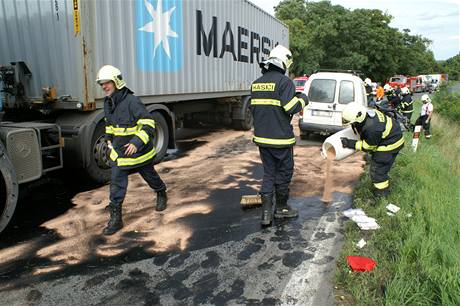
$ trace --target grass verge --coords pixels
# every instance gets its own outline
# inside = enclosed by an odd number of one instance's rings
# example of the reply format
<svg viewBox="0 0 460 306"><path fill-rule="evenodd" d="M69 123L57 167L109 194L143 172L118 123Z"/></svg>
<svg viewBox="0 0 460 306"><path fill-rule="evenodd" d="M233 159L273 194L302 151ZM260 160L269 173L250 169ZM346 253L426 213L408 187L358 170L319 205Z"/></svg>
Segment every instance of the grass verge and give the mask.
<svg viewBox="0 0 460 306"><path fill-rule="evenodd" d="M371 193L372 185L366 170L354 192L354 207L361 208L371 217L376 218L381 228L375 231L362 231L351 221L347 221L345 230L346 242L339 260L336 275L336 304L355 305L460 305L460 136L460 125L456 122L439 115L433 117L432 124L433 139L428 140L421 137L417 152L413 153L411 147L411 132L406 135L406 145L397 158L396 162L390 173L392 193L387 199L373 203ZM371 272L351 272L345 260L348 255L368 256L377 262L377 267ZM395 216L388 216L385 207L390 202L402 208ZM443 105L451 104L442 100L441 94L434 98L435 113ZM368 242L363 249L357 249L356 244L362 237ZM455 114L447 117L452 119L457 118ZM415 109L421 108L419 100Z"/></svg>

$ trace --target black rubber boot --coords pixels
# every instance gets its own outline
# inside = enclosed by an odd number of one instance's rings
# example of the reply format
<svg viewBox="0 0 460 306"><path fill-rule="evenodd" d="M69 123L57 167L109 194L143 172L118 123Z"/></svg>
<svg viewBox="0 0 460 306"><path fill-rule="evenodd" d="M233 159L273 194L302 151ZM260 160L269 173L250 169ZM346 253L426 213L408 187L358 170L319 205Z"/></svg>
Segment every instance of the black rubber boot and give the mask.
<svg viewBox="0 0 460 306"><path fill-rule="evenodd" d="M374 189L373 193L375 198L381 198L386 197L388 196L390 192L389 188L381 189L374 188Z"/></svg>
<svg viewBox="0 0 460 306"><path fill-rule="evenodd" d="M110 203L107 207L109 209L110 215L110 219L106 227L103 231L104 236L105 235L111 235L115 233L120 230L123 226L122 217L122 208L121 204L114 204Z"/></svg>
<svg viewBox="0 0 460 306"><path fill-rule="evenodd" d="M271 193L263 193L261 194L262 204L262 212L261 223L263 226L267 226L271 224L273 217L273 194Z"/></svg>
<svg viewBox="0 0 460 306"><path fill-rule="evenodd" d="M289 196L289 191L283 191L285 192L277 191L276 192L276 209L274 217L279 219L284 218L293 218L298 216L298 214L297 210L290 208L287 204L287 203Z"/></svg>
<svg viewBox="0 0 460 306"><path fill-rule="evenodd" d="M157 198L156 207L156 211L162 211L166 209L167 205L167 195L166 190L162 190L158 192L157 193Z"/></svg>

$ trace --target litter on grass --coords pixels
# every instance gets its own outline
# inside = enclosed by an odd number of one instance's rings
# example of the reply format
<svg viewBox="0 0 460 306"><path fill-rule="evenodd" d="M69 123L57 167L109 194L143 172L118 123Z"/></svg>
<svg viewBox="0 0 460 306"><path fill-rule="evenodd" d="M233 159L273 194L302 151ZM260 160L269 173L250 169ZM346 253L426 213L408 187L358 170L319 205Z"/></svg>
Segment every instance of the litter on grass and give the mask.
<svg viewBox="0 0 460 306"><path fill-rule="evenodd" d="M365 240L363 239L362 239L356 244L357 246L357 247L361 249L367 244Z"/></svg>
<svg viewBox="0 0 460 306"><path fill-rule="evenodd" d="M386 206L387 210L393 213L397 213L400 209L399 207L391 203Z"/></svg>
<svg viewBox="0 0 460 306"><path fill-rule="evenodd" d="M357 256L347 256L347 261L349 265L353 271L361 272L370 271L374 269L376 265L375 261L367 257Z"/></svg>
<svg viewBox="0 0 460 306"><path fill-rule="evenodd" d="M376 219L368 217L362 209L348 209L343 212L343 214L357 224L360 229L365 230L373 230L378 229L381 227L377 224Z"/></svg>

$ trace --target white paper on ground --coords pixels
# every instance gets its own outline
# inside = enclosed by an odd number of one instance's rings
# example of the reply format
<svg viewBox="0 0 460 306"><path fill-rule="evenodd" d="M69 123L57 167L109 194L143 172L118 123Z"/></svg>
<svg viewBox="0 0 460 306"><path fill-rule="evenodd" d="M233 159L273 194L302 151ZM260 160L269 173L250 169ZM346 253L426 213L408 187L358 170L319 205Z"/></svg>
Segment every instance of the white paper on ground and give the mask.
<svg viewBox="0 0 460 306"><path fill-rule="evenodd" d="M394 216L395 214L391 212L386 212L388 216Z"/></svg>
<svg viewBox="0 0 460 306"><path fill-rule="evenodd" d="M343 214L347 217L351 219L354 216L366 216L365 212L361 209L349 209L344 211L343 210Z"/></svg>
<svg viewBox="0 0 460 306"><path fill-rule="evenodd" d="M361 239L357 244L356 243L357 247L361 249L362 248L367 244L365 240L363 239Z"/></svg>
<svg viewBox="0 0 460 306"><path fill-rule="evenodd" d="M347 217L349 218L357 224L360 229L365 230L371 230L378 229L381 227L377 224L376 219L368 217L362 209L349 209L343 212L343 214Z"/></svg>
<svg viewBox="0 0 460 306"><path fill-rule="evenodd" d="M400 209L399 207L391 203L386 206L387 210L388 210L393 213L397 213Z"/></svg>
<svg viewBox="0 0 460 306"><path fill-rule="evenodd" d="M375 221L373 222L361 223L357 223L357 225L361 228L359 229L366 230L372 230L379 229L380 227Z"/></svg>

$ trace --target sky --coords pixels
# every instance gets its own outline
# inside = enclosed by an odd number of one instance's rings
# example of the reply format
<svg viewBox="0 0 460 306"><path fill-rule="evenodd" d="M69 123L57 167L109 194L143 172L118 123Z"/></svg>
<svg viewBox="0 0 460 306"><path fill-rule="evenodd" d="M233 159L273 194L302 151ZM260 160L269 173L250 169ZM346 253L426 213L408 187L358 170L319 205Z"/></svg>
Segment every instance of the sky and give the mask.
<svg viewBox="0 0 460 306"><path fill-rule="evenodd" d="M418 34L431 40L432 42L430 48L433 52L436 60L444 60L460 53L460 0L372 0L330 0L332 4L339 5L352 10L357 8L374 9L379 9L393 16L390 26L400 30L408 28L412 35ZM272 15L274 15L274 8L281 0L249 0Z"/></svg>

